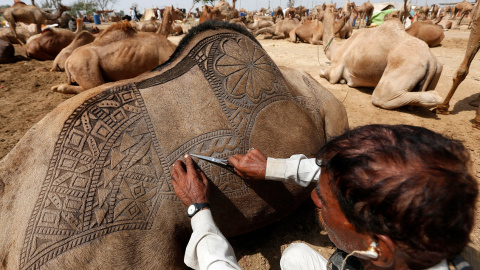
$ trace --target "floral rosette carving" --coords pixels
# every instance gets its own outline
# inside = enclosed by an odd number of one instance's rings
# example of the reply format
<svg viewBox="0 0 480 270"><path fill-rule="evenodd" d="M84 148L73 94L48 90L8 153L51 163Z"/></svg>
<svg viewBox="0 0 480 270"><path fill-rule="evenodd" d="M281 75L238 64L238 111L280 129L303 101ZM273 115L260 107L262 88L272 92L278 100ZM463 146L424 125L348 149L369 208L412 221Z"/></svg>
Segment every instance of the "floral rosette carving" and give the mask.
<svg viewBox="0 0 480 270"><path fill-rule="evenodd" d="M243 39L237 41L229 40L224 43L222 47L224 54L216 61L216 70L224 76L224 85L227 92L233 97L239 99L244 98L246 95L252 102L257 103L261 98L263 93L270 94L274 92L274 86L276 79L275 72L271 61L265 51L250 41Z"/></svg>

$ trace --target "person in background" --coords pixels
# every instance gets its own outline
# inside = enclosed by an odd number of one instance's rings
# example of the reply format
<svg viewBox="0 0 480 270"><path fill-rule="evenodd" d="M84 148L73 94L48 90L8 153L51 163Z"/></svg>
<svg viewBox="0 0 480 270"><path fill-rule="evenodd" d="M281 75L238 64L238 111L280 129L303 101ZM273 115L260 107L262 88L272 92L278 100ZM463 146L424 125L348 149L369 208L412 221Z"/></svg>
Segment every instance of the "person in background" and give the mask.
<svg viewBox="0 0 480 270"><path fill-rule="evenodd" d="M473 226L476 202L478 194L478 183L471 173L469 153L461 143L424 128L404 125L370 125L353 129L327 143L322 149L316 159L318 166L311 166L312 160L297 155L285 160L266 158L260 151L253 149L245 155L234 155L228 160L242 178L260 181L267 179L277 179L282 169L287 182L318 181L310 196L319 210L319 219L331 240L342 252L335 252L329 261L340 270L347 264L349 269L424 269L447 270L449 259L457 265L469 265L457 255L466 247ZM208 180L203 172L195 168L192 159L186 154L184 163L176 160L171 171L172 183L178 197L189 209L193 231L185 253L185 263L193 269L239 269L233 249L214 223L208 204ZM283 252L280 263L281 269L327 269L328 261L307 245L294 243ZM292 177L288 168L294 163L303 174ZM315 171L310 174L308 167ZM272 178L271 172L278 175Z"/></svg>

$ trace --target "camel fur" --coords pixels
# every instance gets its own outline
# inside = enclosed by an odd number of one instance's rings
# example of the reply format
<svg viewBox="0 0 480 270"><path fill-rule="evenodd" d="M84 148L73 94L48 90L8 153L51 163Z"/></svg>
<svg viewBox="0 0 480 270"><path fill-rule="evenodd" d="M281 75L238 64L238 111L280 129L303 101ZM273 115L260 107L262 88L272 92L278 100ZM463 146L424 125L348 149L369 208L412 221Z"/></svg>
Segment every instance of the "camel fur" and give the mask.
<svg viewBox="0 0 480 270"><path fill-rule="evenodd" d="M69 30L64 29L60 29L46 28L39 35L31 37L27 42L26 47L26 52L27 56L33 59L44 61L45 60L54 60L61 50L66 47L72 42L75 37L75 34Z"/></svg>
<svg viewBox="0 0 480 270"><path fill-rule="evenodd" d="M32 127L0 163L0 260L3 270L46 269L52 270L77 269L187 269L183 261L184 250L192 231L185 207L175 194L171 184L170 169L173 163L187 153L223 158L245 153L253 146L271 157L286 158L295 153L303 153L313 158L328 140L345 132L348 128L347 115L342 103L307 73L299 70L277 66L251 34L240 26L207 22L191 30L168 61L154 70L129 80L107 84L88 90L65 101ZM227 169L195 159L198 166L209 178L211 210L217 225L225 237L233 237L265 226L286 216L309 198L314 185L306 187L274 181L245 181ZM253 76L236 77L237 71L247 72Z"/></svg>
<svg viewBox="0 0 480 270"><path fill-rule="evenodd" d="M13 44L26 44L27 41L33 34L27 30L22 28L17 28L16 31L16 36L14 35L12 29L8 28L1 31L0 32L0 39L9 42Z"/></svg>
<svg viewBox="0 0 480 270"><path fill-rule="evenodd" d="M273 36L265 36L265 38L278 39L282 39L287 38L291 35L290 34L296 27L300 25L300 23L295 17L294 19L286 17L285 19L281 20L277 20L276 24L272 25L272 26L260 29L254 32L255 37L261 34L268 33L272 35Z"/></svg>
<svg viewBox="0 0 480 270"><path fill-rule="evenodd" d="M409 34L422 40L430 47L434 47L439 45L444 38L444 32L442 27L431 22L423 21L418 21L411 24L405 31Z"/></svg>
<svg viewBox="0 0 480 270"><path fill-rule="evenodd" d="M156 33L140 32L137 33L127 21L117 23L108 27L91 43L76 49L65 62L65 72L67 76L68 83L52 87L53 91L65 93L73 93L77 94L85 90L98 86L107 82L112 82L131 78L151 70L156 66L166 61L174 51L177 46L167 39L170 30L171 24L178 16L181 16L181 12L170 7L165 7L164 16L161 26ZM78 85L71 85L75 83Z"/></svg>
<svg viewBox="0 0 480 270"><path fill-rule="evenodd" d="M473 13L473 17L472 26L466 51L465 56L456 73L453 79L453 83L451 88L445 99L442 104L438 105L436 109L436 113L445 115L449 114L449 105L450 101L458 87L468 74L471 63L475 57L480 47L480 5L478 0L474 6ZM473 121L473 127L479 129L480 129L480 95L469 104L478 107L476 114L476 116Z"/></svg>
<svg viewBox="0 0 480 270"><path fill-rule="evenodd" d="M331 65L320 72L320 76L325 78L331 83L338 83L341 79L345 80L350 87L375 87L372 96L372 103L376 106L387 109L393 109L407 105L412 105L429 107L438 105L442 99L436 92L426 90L433 90L439 79L442 70L442 66L431 52L426 43L406 33L401 22L398 18L391 18L378 27L370 29L361 29L355 33L347 40L337 41L333 39L333 23L334 19L333 8L325 10L323 45L327 58L331 60ZM377 40L383 42L369 42L372 40Z"/></svg>
<svg viewBox="0 0 480 270"><path fill-rule="evenodd" d="M76 35L72 42L66 47L60 51L60 53L56 56L52 65L52 69L50 70L51 72L56 71L64 71L65 69L65 63L68 58L73 52L76 49L87 44L91 43L95 40L96 36L92 34L87 31L82 31L80 34Z"/></svg>
<svg viewBox="0 0 480 270"><path fill-rule="evenodd" d="M37 34L41 33L41 25L44 24L47 19L50 20L58 19L64 11L70 10L70 8L59 4L57 11L54 14L48 13L42 10L35 6L28 5L18 2L5 10L3 16L8 22L12 31L14 36L17 37L16 30L16 22L22 22L28 24L33 23L37 25L36 32ZM19 41L22 45L25 43Z"/></svg>
<svg viewBox="0 0 480 270"><path fill-rule="evenodd" d="M13 61L15 52L14 49L13 45L11 43L0 39L0 64L9 63L12 61Z"/></svg>

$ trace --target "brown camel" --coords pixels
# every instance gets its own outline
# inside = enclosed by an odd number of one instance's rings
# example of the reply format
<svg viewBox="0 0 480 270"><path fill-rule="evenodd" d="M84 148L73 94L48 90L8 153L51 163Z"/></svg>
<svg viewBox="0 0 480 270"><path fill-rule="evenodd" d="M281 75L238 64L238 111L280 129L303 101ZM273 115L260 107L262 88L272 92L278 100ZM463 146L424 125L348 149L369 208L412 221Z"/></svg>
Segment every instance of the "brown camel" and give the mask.
<svg viewBox="0 0 480 270"><path fill-rule="evenodd" d="M14 55L15 53L13 45L11 43L0 39L0 64L9 63L14 59Z"/></svg>
<svg viewBox="0 0 480 270"><path fill-rule="evenodd" d="M461 2L456 4L453 9L452 13L452 17L456 17L458 13L460 13L463 19L463 16L470 13L473 9L473 5L469 2L465 0L464 0Z"/></svg>
<svg viewBox="0 0 480 270"><path fill-rule="evenodd" d="M206 5L205 4L202 8L202 11L199 22L202 23L208 20L215 20L220 21L226 19L226 15L222 14L220 9L218 8Z"/></svg>
<svg viewBox="0 0 480 270"><path fill-rule="evenodd" d="M405 31L409 34L424 41L430 47L434 47L439 45L444 38L444 31L442 27L433 23L430 21L418 21L411 24Z"/></svg>
<svg viewBox="0 0 480 270"><path fill-rule="evenodd" d="M277 20L284 19L284 15L282 7L278 6L274 11L273 18L272 18L274 23L276 23Z"/></svg>
<svg viewBox="0 0 480 270"><path fill-rule="evenodd" d="M430 10L429 6L426 4L424 5L426 6L421 7L421 10L425 17L426 18L428 18Z"/></svg>
<svg viewBox="0 0 480 270"><path fill-rule="evenodd" d="M255 37L259 35L260 34L268 33L272 35L273 36L265 36L265 38L280 39L288 38L290 34L296 27L300 25L300 22L295 18L290 18L286 17L285 19L281 20L277 20L277 23L269 27L263 28L258 30L253 33Z"/></svg>
<svg viewBox="0 0 480 270"><path fill-rule="evenodd" d="M3 29L0 33L0 39L9 42L13 44L25 44L27 41L33 34L27 30L23 28L17 28L16 31L16 38L14 35L11 28Z"/></svg>
<svg viewBox="0 0 480 270"><path fill-rule="evenodd" d="M437 106L436 112L439 114L449 114L449 105L450 101L458 87L468 74L470 65L474 58L480 47L480 12L479 1L477 1L473 10L473 21L465 56L457 71L455 76L453 79L453 83L451 88L445 99L442 104ZM480 94L476 99L471 102L470 105L478 106L478 109L473 124L474 127L480 129Z"/></svg>
<svg viewBox="0 0 480 270"><path fill-rule="evenodd" d="M33 59L44 61L45 60L54 60L56 56L60 53L60 51L66 47L72 42L75 37L75 33L65 29L61 29L45 28L40 35L32 37L27 41L26 48L26 52L27 56Z"/></svg>
<svg viewBox="0 0 480 270"><path fill-rule="evenodd" d="M167 39L173 20L182 19L182 12L172 7L165 7L164 16L161 26L156 33L136 32L127 21L114 24L105 29L93 42L76 49L65 62L65 71L68 79L68 83L52 87L53 91L65 93L73 93L77 94L88 89L110 82L132 78L146 72L151 70L156 66L166 61L174 51L177 46ZM70 85L75 82L78 85Z"/></svg>
<svg viewBox="0 0 480 270"><path fill-rule="evenodd" d="M436 4L432 4L431 8L432 10L431 15L431 19L436 19L439 14L439 6Z"/></svg>
<svg viewBox="0 0 480 270"><path fill-rule="evenodd" d="M0 163L0 260L3 269L186 269L183 259L184 250L191 233L191 225L184 206L173 191L170 174L172 164L187 153L223 158L244 153L253 146L271 157L285 158L295 153L303 153L312 158L330 138L343 134L348 128L347 116L343 104L306 72L277 66L257 41L244 29L236 25L224 26L208 22L199 26L183 39L176 54L166 63L153 71L132 79L100 86L66 100L32 128ZM308 199L314 185L306 188L274 181L246 181L224 168L196 159L198 166L210 180L212 214L225 237L233 237L265 226L287 215Z"/></svg>
<svg viewBox="0 0 480 270"><path fill-rule="evenodd" d="M70 10L70 8L59 4L57 11L53 14L45 12L40 9L36 6L26 5L20 2L16 2L12 7L6 9L3 15L8 22L12 31L14 36L17 37L16 30L16 23L19 22L27 23L28 24L33 23L37 25L36 32L38 35L41 31L41 26L47 19L52 20L59 18L64 11ZM25 43L19 41L22 45Z"/></svg>
<svg viewBox="0 0 480 270"><path fill-rule="evenodd" d="M337 83L343 78L350 87L375 87L372 96L372 103L376 106L387 109L392 109L407 105L412 105L429 107L438 105L443 100L436 92L427 90L434 89L441 75L442 66L431 52L426 43L406 33L401 22L398 17L387 20L381 25L372 29L361 29L354 33L349 39L338 41L334 39L334 19L333 8L326 8L323 21L324 27L323 43L325 54L331 61L331 66L321 71L320 76L325 78L331 83ZM377 40L382 41L372 43L371 40Z"/></svg>

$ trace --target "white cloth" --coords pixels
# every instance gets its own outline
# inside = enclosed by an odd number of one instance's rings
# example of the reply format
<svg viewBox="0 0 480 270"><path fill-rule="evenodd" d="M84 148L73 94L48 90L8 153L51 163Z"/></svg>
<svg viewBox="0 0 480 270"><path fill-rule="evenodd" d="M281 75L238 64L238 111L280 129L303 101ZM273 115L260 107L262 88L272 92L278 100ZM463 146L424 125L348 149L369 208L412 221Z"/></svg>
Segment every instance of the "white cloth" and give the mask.
<svg viewBox="0 0 480 270"><path fill-rule="evenodd" d="M297 155L293 155L287 159L282 159L268 158L267 160L266 175L265 179L270 180L283 181L287 183L295 183L303 187L307 186L313 181L318 181L320 174L320 167L316 163L316 159L312 158L308 159L305 155L299 154Z"/></svg>
<svg viewBox="0 0 480 270"><path fill-rule="evenodd" d="M280 266L282 270L310 270L317 269L321 270L327 268L328 261L321 255L313 249L307 245L303 243L292 243L286 248L282 254L280 262Z"/></svg>
<svg viewBox="0 0 480 270"><path fill-rule="evenodd" d="M193 231L185 252L184 262L188 267L195 269L206 269L210 270L221 269L241 269L237 262L233 249L227 239L222 234L214 222L210 209L205 209L200 211L192 217L191 223Z"/></svg>

